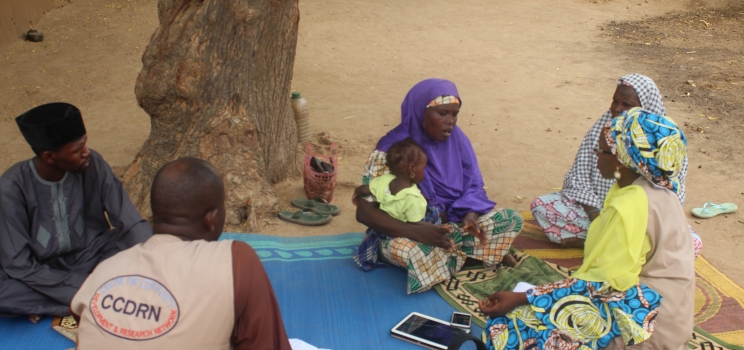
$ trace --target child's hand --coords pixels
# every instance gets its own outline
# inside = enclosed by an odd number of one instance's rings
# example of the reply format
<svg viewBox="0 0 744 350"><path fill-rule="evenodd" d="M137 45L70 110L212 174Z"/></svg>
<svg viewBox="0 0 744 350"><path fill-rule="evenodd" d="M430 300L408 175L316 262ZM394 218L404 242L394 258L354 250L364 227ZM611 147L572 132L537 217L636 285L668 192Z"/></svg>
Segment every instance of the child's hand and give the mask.
<svg viewBox="0 0 744 350"><path fill-rule="evenodd" d="M357 206L359 198L365 196L371 195L371 192L368 185L363 185L356 188L352 196L352 201L353 205Z"/></svg>

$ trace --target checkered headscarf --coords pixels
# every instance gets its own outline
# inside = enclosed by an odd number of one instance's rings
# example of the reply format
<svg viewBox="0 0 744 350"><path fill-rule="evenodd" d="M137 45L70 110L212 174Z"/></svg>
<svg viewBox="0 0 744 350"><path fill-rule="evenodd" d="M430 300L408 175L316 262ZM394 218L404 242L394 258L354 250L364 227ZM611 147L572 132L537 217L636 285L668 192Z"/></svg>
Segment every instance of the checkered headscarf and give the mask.
<svg viewBox="0 0 744 350"><path fill-rule="evenodd" d="M611 111L607 110L593 126L585 136L580 146L573 165L565 177L561 193L581 204L602 208L606 194L615 182L615 179L603 179L596 167L597 157L593 150L597 145L602 128L613 119ZM660 115L666 114L660 91L651 78L635 73L624 76L617 81L617 85L628 85L634 89L644 110ZM677 194L681 202L684 203L685 195L685 181L687 170L687 156L683 162L683 167L679 175L679 187Z"/></svg>
<svg viewBox="0 0 744 350"><path fill-rule="evenodd" d="M626 85L632 87L636 93L643 109L657 115L666 115L665 109L660 91L651 78L635 73L624 76L618 80L618 85Z"/></svg>

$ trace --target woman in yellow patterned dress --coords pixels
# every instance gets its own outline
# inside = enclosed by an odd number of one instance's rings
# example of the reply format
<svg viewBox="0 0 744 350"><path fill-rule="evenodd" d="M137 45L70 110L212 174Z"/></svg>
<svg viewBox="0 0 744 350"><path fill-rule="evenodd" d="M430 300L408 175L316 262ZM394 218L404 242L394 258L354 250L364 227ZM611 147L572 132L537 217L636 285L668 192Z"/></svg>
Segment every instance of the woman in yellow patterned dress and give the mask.
<svg viewBox="0 0 744 350"><path fill-rule="evenodd" d="M680 189L679 175L686 153L686 140L683 133L670 118L650 113L639 108L633 108L610 122L599 137L597 168L603 177L617 180L607 195L600 216L590 225L585 245L583 264L570 279L535 287L525 293L497 292L479 303L480 310L490 317L486 326L489 349L583 349L620 348L641 343L651 349L684 349L693 329L694 275L694 262L691 237L685 214L675 193Z"/></svg>

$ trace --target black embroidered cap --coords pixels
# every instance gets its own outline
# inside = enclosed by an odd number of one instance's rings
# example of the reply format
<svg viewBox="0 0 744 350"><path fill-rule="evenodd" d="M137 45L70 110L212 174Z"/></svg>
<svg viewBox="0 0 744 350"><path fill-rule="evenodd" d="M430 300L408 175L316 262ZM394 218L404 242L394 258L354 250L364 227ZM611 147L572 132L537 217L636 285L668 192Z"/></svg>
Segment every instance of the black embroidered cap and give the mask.
<svg viewBox="0 0 744 350"><path fill-rule="evenodd" d="M86 134L86 130L82 118L80 111L78 108L68 103L59 102L38 106L26 112L15 119L21 132L26 140L33 149L40 150L56 149L80 138Z"/></svg>

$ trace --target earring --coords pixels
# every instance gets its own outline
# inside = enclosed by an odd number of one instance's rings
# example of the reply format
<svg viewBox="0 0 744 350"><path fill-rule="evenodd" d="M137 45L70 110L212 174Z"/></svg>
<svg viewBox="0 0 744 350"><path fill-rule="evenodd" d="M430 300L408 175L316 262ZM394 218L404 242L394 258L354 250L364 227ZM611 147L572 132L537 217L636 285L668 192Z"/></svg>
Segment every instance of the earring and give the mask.
<svg viewBox="0 0 744 350"><path fill-rule="evenodd" d="M616 167L616 170L613 175L615 176L613 177L617 180L621 179L622 176L620 172L619 171L619 167L620 166Z"/></svg>
<svg viewBox="0 0 744 350"><path fill-rule="evenodd" d="M415 177L415 175L412 171L409 176L410 176L411 179L414 179Z"/></svg>

